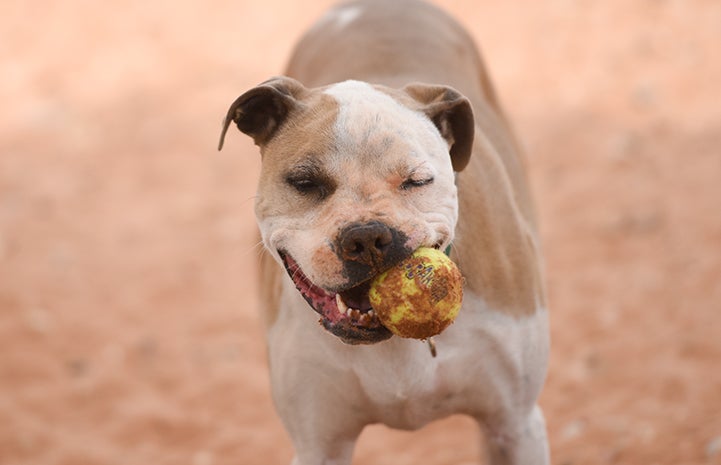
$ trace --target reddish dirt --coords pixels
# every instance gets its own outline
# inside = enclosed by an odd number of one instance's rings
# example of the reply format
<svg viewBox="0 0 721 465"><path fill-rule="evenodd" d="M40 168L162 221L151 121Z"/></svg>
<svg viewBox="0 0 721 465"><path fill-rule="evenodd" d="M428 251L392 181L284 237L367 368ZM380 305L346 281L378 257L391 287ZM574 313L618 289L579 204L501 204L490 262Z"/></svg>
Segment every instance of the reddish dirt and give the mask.
<svg viewBox="0 0 721 465"><path fill-rule="evenodd" d="M260 160L250 141L234 133L222 153L214 150L226 106L241 92L281 70L295 38L330 2L233 1L205 2L62 2L9 0L3 4L0 26L0 374L0 463L13 465L154 464L288 464L293 452L270 401L261 324L256 309L254 266L258 256L251 206ZM480 42L501 97L525 147L542 223L551 307L553 347L548 381L541 401L547 417L554 464L721 464L721 141L721 3L712 0L546 1L445 0L438 2L462 20ZM457 464L474 462L481 447L471 420L456 417L408 434L373 426L361 437L355 464Z"/></svg>

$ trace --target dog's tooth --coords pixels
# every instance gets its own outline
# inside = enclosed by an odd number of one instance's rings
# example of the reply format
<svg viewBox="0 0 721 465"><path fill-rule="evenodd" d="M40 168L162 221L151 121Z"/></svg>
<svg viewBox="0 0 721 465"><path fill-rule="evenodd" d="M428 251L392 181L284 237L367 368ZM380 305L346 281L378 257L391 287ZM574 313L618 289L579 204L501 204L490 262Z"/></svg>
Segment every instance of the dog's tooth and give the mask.
<svg viewBox="0 0 721 465"><path fill-rule="evenodd" d="M336 295L336 301L338 309L341 314L344 314L349 310L348 307L343 300L340 294L338 292Z"/></svg>
<svg viewBox="0 0 721 465"><path fill-rule="evenodd" d="M352 319L357 320L359 320L361 315L361 314L360 310L354 309L352 311L352 316L351 314Z"/></svg>

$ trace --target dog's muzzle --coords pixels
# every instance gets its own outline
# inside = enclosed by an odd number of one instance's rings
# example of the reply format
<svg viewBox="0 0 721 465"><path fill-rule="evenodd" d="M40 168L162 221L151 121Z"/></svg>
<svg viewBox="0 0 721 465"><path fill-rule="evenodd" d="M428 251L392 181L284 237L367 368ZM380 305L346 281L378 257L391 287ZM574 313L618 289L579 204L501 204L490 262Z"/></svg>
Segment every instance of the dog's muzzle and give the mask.
<svg viewBox="0 0 721 465"><path fill-rule="evenodd" d="M413 250L407 247L407 235L378 221L363 223L353 223L343 228L339 233L334 243L335 252L343 264L342 273L346 284L338 289L325 289L311 282L291 255L283 250L279 252L287 271L300 293L313 309L321 315L321 324L330 332L348 344L371 344L390 338L393 334L380 323L369 301L368 293L372 279L379 274L411 255Z"/></svg>

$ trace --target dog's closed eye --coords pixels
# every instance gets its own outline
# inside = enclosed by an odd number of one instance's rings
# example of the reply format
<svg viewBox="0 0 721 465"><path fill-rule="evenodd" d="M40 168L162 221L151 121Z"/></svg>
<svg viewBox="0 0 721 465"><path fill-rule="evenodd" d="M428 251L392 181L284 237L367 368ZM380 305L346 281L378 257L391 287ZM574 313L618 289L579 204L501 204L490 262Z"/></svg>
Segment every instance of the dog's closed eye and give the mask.
<svg viewBox="0 0 721 465"><path fill-rule="evenodd" d="M315 166L301 166L288 173L285 178L285 182L301 195L306 196L314 196L321 200L329 196L335 189L335 184L329 177Z"/></svg>
<svg viewBox="0 0 721 465"><path fill-rule="evenodd" d="M313 192L322 189L318 182L312 179L298 179L290 178L286 181L298 191L304 194Z"/></svg>
<svg viewBox="0 0 721 465"><path fill-rule="evenodd" d="M402 181L399 187L401 191L406 191L432 184L435 179L435 175L434 170L429 167L426 163L422 163L415 166L409 167L402 167L398 172Z"/></svg>
<svg viewBox="0 0 721 465"><path fill-rule="evenodd" d="M412 177L405 180L400 186L401 190L408 190L419 187L425 186L433 183L435 177L429 176L431 177L418 178Z"/></svg>

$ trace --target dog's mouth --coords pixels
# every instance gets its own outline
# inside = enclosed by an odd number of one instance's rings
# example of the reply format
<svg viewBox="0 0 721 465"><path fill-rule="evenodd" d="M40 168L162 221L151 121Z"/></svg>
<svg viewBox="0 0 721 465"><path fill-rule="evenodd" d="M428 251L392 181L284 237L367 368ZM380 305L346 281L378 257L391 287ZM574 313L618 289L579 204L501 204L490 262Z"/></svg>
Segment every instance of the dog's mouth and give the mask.
<svg viewBox="0 0 721 465"><path fill-rule="evenodd" d="M337 292L330 292L312 283L303 272L298 264L290 255L281 252L280 255L287 271L301 295L321 317L320 322L324 328L348 344L373 344L390 338L393 334L381 324L370 303L368 296L371 279L354 286Z"/></svg>

